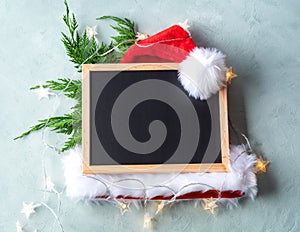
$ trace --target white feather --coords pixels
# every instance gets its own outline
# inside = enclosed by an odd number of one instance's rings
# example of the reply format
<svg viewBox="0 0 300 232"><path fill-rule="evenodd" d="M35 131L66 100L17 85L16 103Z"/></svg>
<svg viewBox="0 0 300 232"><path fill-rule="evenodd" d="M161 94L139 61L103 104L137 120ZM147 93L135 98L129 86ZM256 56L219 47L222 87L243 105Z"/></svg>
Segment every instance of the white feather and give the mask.
<svg viewBox="0 0 300 232"><path fill-rule="evenodd" d="M217 93L226 83L226 71L227 69L225 65L225 55L220 51L215 48L199 48L195 47L190 53L186 58L186 59L179 64L178 78L184 88L190 95L196 99L206 100L213 94Z"/></svg>
<svg viewBox="0 0 300 232"><path fill-rule="evenodd" d="M223 191L228 190L241 190L248 196L253 199L257 193L256 176L254 172L256 160L256 156L252 154L248 154L244 145L230 147L230 158L231 162L229 172L197 173L187 173L153 174L149 173L141 174L119 174L109 175L105 174L89 175L82 175L81 147L77 147L64 156L63 160L65 172L66 186L66 195L72 199L77 200L95 200L95 196L103 196L107 195L107 190L106 186L108 186L110 191L111 197L113 198L119 195L137 197L147 197L151 198L157 196L168 196L174 194L179 196L189 192L200 191L205 191L211 189L215 189ZM221 203L230 207L239 205L237 199L221 199ZM140 182L129 179L136 179L144 183L144 187ZM161 180L166 180L170 180L162 184ZM192 183L199 183L194 185L188 185ZM161 185L157 186L159 182Z"/></svg>

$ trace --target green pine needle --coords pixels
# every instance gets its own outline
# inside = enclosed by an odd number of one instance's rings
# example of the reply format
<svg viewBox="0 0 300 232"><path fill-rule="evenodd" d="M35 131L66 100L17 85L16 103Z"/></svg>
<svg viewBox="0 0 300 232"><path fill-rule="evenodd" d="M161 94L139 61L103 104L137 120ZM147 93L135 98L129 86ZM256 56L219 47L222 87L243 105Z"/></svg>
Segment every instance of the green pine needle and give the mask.
<svg viewBox="0 0 300 232"><path fill-rule="evenodd" d="M101 20L110 19L117 23L117 26L115 26L111 25L111 29L112 28L120 35L116 36L112 36L110 37L114 40L114 44L115 46L121 43L123 44L118 47L121 51L123 55L127 49L134 44L134 40L136 39L135 25L134 22L133 22L126 18L123 19L118 17L112 16L103 16L98 18L97 19L97 20ZM129 41L125 43L122 43L125 41Z"/></svg>
<svg viewBox="0 0 300 232"><path fill-rule="evenodd" d="M112 36L113 41L112 41L107 45L102 42L97 45L95 38L89 39L87 36L86 31L79 35L78 28L79 27L74 12L71 15L67 1L65 0L64 2L66 10L63 20L69 32L67 33L62 32L62 38L61 40L66 50L66 52L77 71L81 72L81 65L84 63L117 63L130 46L133 45L136 38L135 27L135 23L124 17L124 19L112 16L102 16L96 20L112 19L117 24L116 26L110 25L118 34L117 36ZM21 139L33 132L38 131L44 128L48 128L57 133L65 134L70 136L65 143L61 151L64 152L74 147L82 142L82 80L72 80L68 78L58 78L58 80L48 80L42 85L37 85L29 89L33 90L40 88L48 88L56 92L63 92L65 96L75 100L76 104L71 109L71 113L60 116L55 116L45 119L39 120L37 124L29 128L30 129L14 139ZM118 52L114 48L118 46ZM107 55L102 55L107 52Z"/></svg>
<svg viewBox="0 0 300 232"><path fill-rule="evenodd" d="M14 139L14 140L22 138L31 133L35 131L37 131L46 127L50 128L54 131L58 133L69 134L71 134L73 130L72 128L73 122L72 116L69 114L67 114L63 116L59 116L51 117L47 119L43 119L38 121L39 122L38 124L31 127L30 128L30 129Z"/></svg>

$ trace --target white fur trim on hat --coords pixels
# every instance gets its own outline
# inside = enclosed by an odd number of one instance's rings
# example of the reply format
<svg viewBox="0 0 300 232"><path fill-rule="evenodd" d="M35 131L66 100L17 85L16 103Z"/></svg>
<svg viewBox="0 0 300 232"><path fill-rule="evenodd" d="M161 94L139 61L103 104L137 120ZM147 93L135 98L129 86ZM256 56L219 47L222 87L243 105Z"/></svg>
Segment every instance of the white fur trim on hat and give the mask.
<svg viewBox="0 0 300 232"><path fill-rule="evenodd" d="M184 88L190 95L196 99L206 100L212 95L218 92L226 83L226 72L227 68L225 64L225 55L220 51L215 48L199 48L195 47L190 53L179 65L178 78Z"/></svg>
<svg viewBox="0 0 300 232"><path fill-rule="evenodd" d="M256 155L248 153L245 145L230 146L230 163L228 172L194 173L160 173L114 174L104 174L82 175L82 150L78 147L65 154L63 159L64 167L64 172L66 183L66 195L72 199L77 200L95 200L97 196L105 196L108 194L107 190L110 189L110 199L121 195L124 196L152 198L158 196L168 196L175 193L177 197L187 193L197 191L207 191L213 189L222 191L231 190L239 190L245 193L245 195L253 199L257 193L257 187L255 171ZM222 199L222 202L228 206L236 206L238 203L238 199ZM166 182L160 182L170 176L173 176ZM187 188L182 188L192 183L201 183L192 185ZM141 182L145 185L145 189L141 186ZM153 183L161 183L159 186ZM131 181L136 179L139 181ZM120 180L128 180L123 182ZM171 188L174 192L172 194Z"/></svg>

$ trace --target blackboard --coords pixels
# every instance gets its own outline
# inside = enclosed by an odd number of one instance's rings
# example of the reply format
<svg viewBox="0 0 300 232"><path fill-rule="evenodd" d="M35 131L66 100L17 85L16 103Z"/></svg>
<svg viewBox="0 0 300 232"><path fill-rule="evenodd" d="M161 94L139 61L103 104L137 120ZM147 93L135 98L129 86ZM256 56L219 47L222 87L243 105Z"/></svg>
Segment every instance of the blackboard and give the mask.
<svg viewBox="0 0 300 232"><path fill-rule="evenodd" d="M82 93L83 105L83 173L125 173L148 172L192 172L215 171L227 171L229 154L227 115L227 95L226 87L210 99L206 101L197 100L189 96L177 79L177 70L178 64L170 63L146 63L142 64L90 64L83 65L83 89Z"/></svg>

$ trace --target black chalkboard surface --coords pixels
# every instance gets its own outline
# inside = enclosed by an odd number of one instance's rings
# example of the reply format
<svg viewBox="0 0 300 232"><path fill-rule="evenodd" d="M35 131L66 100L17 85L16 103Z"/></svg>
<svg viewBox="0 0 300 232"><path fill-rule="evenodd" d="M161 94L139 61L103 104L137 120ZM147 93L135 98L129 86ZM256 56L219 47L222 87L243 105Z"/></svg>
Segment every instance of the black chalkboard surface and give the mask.
<svg viewBox="0 0 300 232"><path fill-rule="evenodd" d="M188 95L177 79L177 64L161 63L157 64L105 64L83 65L83 133L84 173L124 173L147 172L179 172L226 171L228 163L228 138L226 89L224 89L207 101L196 100Z"/></svg>

